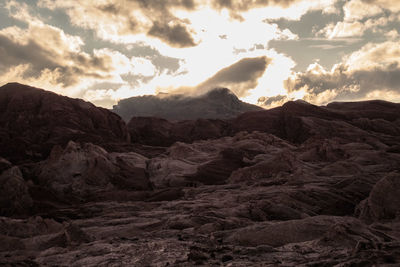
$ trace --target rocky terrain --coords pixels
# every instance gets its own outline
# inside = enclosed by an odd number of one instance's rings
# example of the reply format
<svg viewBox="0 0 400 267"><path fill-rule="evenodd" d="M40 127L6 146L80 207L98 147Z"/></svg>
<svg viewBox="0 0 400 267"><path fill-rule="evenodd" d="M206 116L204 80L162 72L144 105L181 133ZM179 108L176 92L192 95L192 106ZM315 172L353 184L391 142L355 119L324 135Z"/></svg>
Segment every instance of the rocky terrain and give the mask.
<svg viewBox="0 0 400 267"><path fill-rule="evenodd" d="M335 103L320 107L300 101L289 102L279 108L244 113L230 120L204 119L173 122L158 118L134 118L126 125L118 116L82 101L70 99L18 84L10 84L0 88L1 109L0 192L0 265L13 266L309 266L399 266L400 257L400 105L382 101ZM53 147L35 158L29 153L40 141ZM27 110L16 100L25 94L30 95ZM91 110L78 115L77 103L83 103ZM69 135L70 131L55 131L58 127L80 131L81 135ZM46 111L53 107L67 111L62 114ZM43 100L51 96L51 105ZM128 143L129 132L133 143Z"/></svg>
<svg viewBox="0 0 400 267"><path fill-rule="evenodd" d="M263 110L260 107L243 102L236 97L228 88L216 88L202 95L190 96L179 94L159 94L155 96L151 95L147 95L138 97L134 97L120 100L117 105L114 105L112 111L118 114L127 122L133 117L153 117L162 118L170 120L180 120L209 119L224 119L233 118L244 112L250 111Z"/></svg>
<svg viewBox="0 0 400 267"><path fill-rule="evenodd" d="M99 108L88 102L78 99L73 99L55 94L51 92L15 83L10 83L0 87L0 143L2 156L18 163L22 161L33 160L41 160L46 158L54 145L65 145L71 140L101 144L109 142L127 142L129 137L125 124L117 115L103 108Z"/></svg>

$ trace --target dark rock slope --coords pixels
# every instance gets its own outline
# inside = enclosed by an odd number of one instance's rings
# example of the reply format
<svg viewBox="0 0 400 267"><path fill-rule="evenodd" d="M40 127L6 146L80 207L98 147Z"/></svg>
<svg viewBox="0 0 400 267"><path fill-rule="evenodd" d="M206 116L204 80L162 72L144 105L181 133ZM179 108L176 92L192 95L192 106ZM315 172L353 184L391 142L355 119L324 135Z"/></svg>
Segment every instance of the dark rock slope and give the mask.
<svg viewBox="0 0 400 267"><path fill-rule="evenodd" d="M208 119L193 120L173 122L158 118L134 117L127 125L133 141L149 145L168 146L176 141L187 142L231 136L242 131L258 131L272 134L293 143L300 144L310 139L327 138L339 137L356 141L364 138L371 142L378 139L393 150L400 149L396 145L400 140L400 104L381 101L369 101L354 103L333 103L326 106L316 106L303 101L292 101L284 104L283 106L267 110L248 112L242 114L233 119L226 120Z"/></svg>
<svg viewBox="0 0 400 267"><path fill-rule="evenodd" d="M198 140L213 139L229 135L231 135L230 124L226 121L215 119L206 119L188 120L175 122L169 121L165 119L153 117L133 117L127 125L131 138L131 142L155 146L161 146L168 147L177 141L186 142L191 142Z"/></svg>
<svg viewBox="0 0 400 267"><path fill-rule="evenodd" d="M203 95L198 96L174 95L163 94L155 96L150 95L130 98L121 100L118 104L114 106L112 111L120 115L127 122L133 117L157 117L172 120L191 120L200 118L221 119L232 118L244 112L258 110L263 108L240 101L229 89L223 88L216 88Z"/></svg>
<svg viewBox="0 0 400 267"><path fill-rule="evenodd" d="M10 83L0 87L0 155L7 158L13 162L20 162L30 160L41 160L46 158L54 145L66 145L70 140L92 142L92 143L101 144L109 142L126 142L128 139L128 134L124 122L115 114L105 109L97 107L90 103L79 99L74 99L58 95L54 93L16 83Z"/></svg>
<svg viewBox="0 0 400 267"><path fill-rule="evenodd" d="M285 266L400 266L400 152L398 104L379 101L353 103L334 103L325 107L318 107L302 102L291 102L272 110L246 113L232 120L205 120L173 122L155 118L136 118L135 141L166 146L157 153L144 156L131 151L119 152L108 152L98 145L82 142L69 142L64 146L54 146L49 156L43 161L16 165L0 157L0 265L13 266ZM129 150L130 144L120 144L124 150Z"/></svg>

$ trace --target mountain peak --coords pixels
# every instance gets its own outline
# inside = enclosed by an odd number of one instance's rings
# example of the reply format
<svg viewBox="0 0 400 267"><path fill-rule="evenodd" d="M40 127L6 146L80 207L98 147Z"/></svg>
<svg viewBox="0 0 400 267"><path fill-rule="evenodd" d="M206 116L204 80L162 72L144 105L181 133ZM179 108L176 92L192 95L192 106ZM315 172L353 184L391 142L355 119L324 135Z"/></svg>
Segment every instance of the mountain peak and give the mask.
<svg viewBox="0 0 400 267"><path fill-rule="evenodd" d="M216 87L218 88L215 88L207 92L205 95L209 96L220 95L224 96L228 95L232 95L236 97L236 96L230 89L221 87Z"/></svg>
<svg viewBox="0 0 400 267"><path fill-rule="evenodd" d="M141 97L134 97L121 100L113 107L113 111L122 117L125 121L129 121L133 117L158 117L170 120L186 120L203 118L212 119L225 119L232 118L242 113L249 111L261 110L262 108L241 101L232 91L227 88L215 88L202 95L193 97L187 97L182 94L172 94Z"/></svg>

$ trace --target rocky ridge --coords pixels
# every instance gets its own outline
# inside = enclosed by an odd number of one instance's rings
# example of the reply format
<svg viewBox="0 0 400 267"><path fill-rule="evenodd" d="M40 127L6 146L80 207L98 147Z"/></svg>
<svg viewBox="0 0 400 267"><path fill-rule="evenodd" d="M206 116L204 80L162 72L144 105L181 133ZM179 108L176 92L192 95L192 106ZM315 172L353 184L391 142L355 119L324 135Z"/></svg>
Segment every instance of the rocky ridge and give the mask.
<svg viewBox="0 0 400 267"><path fill-rule="evenodd" d="M400 175L399 104L380 101L351 103L333 103L323 108L302 102L290 102L276 109L246 113L229 120L205 120L174 122L153 118L135 118L128 126L133 142L141 142L143 150L159 153L141 153L129 149L132 145L125 143L113 143L125 147L114 151L102 149L101 145L77 140L55 145L44 160L20 164L11 162L7 154L0 154L0 238L0 264L27 266L189 266L193 265L206 266L397 266L400 261Z"/></svg>
<svg viewBox="0 0 400 267"><path fill-rule="evenodd" d="M102 144L110 142L128 142L129 136L125 124L117 115L105 109L97 107L90 103L79 99L74 99L63 96L47 91L16 83L10 83L0 87L0 143L2 156L7 158L13 162L19 163L23 161L34 161L46 159L54 145L61 145L65 146L70 140L84 142L89 142L97 144Z"/></svg>
<svg viewBox="0 0 400 267"><path fill-rule="evenodd" d="M160 94L155 96L149 95L124 99L120 100L117 105L114 105L112 111L118 114L127 122L133 117L156 117L171 120L183 120L206 119L223 119L232 118L244 112L250 111L263 110L260 107L243 102L227 88L216 88L204 94L197 96L191 96L180 94Z"/></svg>

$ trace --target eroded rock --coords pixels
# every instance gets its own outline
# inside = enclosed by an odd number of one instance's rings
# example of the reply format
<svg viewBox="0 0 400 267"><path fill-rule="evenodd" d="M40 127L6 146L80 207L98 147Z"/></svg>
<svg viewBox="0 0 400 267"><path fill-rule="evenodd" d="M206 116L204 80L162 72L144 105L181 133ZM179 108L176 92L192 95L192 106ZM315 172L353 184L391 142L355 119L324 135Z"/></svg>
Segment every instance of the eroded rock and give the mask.
<svg viewBox="0 0 400 267"><path fill-rule="evenodd" d="M376 221L383 220L389 220L398 219L400 215L400 175L397 171L389 174L385 177L378 181L374 186L368 198L363 201L360 205L359 210L361 218L368 220Z"/></svg>
<svg viewBox="0 0 400 267"><path fill-rule="evenodd" d="M140 155L134 153L124 154L110 154L101 147L88 143L81 145L70 141L65 149L56 146L47 160L42 163L38 177L39 183L43 186L51 188L53 191L63 195L71 194L80 197L87 197L103 190L109 191L115 188L121 188L131 190L141 190L150 189L150 185L145 168L146 164L146 158Z"/></svg>
<svg viewBox="0 0 400 267"><path fill-rule="evenodd" d="M33 205L33 201L28 191L28 187L25 181L19 168L15 166L3 171L0 175L0 216L9 215L13 215L18 214L27 213L32 206Z"/></svg>

